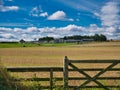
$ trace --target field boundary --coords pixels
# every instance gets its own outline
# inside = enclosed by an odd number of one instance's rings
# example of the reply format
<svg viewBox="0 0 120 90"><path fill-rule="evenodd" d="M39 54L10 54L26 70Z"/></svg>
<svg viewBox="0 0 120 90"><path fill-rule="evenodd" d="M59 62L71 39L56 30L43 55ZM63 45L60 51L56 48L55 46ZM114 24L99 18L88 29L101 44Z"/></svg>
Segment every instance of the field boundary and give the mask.
<svg viewBox="0 0 120 90"><path fill-rule="evenodd" d="M63 85L59 85L59 87L63 87L65 89L63 90L68 90L68 88L71 88L75 90L79 90L81 88L102 88L106 90L110 90L110 88L120 88L120 84L116 85L106 85L102 84L99 80L119 80L120 83L120 75L119 77L113 76L108 77L108 76L103 77L99 77L103 74L108 71L117 72L120 74L120 67L119 67L120 65L117 67L114 66L118 66L116 65L120 64L120 60L69 60L66 55L64 61L64 66L62 67L7 67L7 70L11 72L49 72L49 77L47 78L38 78L40 77L33 78L29 78L25 79L23 78L15 79L15 81L20 81L24 80L31 81L49 81L49 86L41 86L42 88L47 89L53 90L54 80L55 78L58 81L63 81ZM92 63L96 64L98 63L103 64L107 64L109 65L105 68L80 68L74 64L80 64L78 63L89 64L94 64ZM73 86L69 85L69 81L72 80L80 80L80 81L84 80L82 84L78 86L74 86L73 84ZM71 72L77 72L81 74L86 77L70 77L69 74ZM100 71L94 75L93 77L86 73L86 71ZM59 72L63 73L63 76L61 77L54 77L54 72ZM91 82L92 81L98 85L88 85L90 86L86 85Z"/></svg>

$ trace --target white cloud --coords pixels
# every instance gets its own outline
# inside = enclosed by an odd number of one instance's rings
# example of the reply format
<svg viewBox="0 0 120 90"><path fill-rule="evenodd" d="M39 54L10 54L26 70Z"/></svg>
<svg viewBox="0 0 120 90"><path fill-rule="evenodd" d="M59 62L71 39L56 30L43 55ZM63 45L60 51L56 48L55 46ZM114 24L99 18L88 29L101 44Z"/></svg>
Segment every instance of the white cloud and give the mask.
<svg viewBox="0 0 120 90"><path fill-rule="evenodd" d="M116 29L115 28L111 26L111 27L106 28L106 32L113 33L117 32L116 31Z"/></svg>
<svg viewBox="0 0 120 90"><path fill-rule="evenodd" d="M47 27L41 28L33 27L29 27L25 29L21 28L9 28L1 27L0 36L0 41L3 40L8 40L8 41L12 40L19 41L21 39L30 40L34 40L34 38L37 38L47 36L53 36L57 38L58 37L64 37L62 36L66 35L81 34L82 31L82 34L85 28L80 26L73 25L69 25L65 27L58 27L60 28L52 27Z"/></svg>
<svg viewBox="0 0 120 90"><path fill-rule="evenodd" d="M10 33L6 34L8 33L2 35L2 36L8 39L14 38L14 35Z"/></svg>
<svg viewBox="0 0 120 90"><path fill-rule="evenodd" d="M37 7L33 7L35 8L31 8L33 9L31 10L29 15L32 16L37 17L38 15L38 8Z"/></svg>
<svg viewBox="0 0 120 90"><path fill-rule="evenodd" d="M29 14L30 16L37 17L47 17L48 15L48 13L43 11L41 6L35 6L37 7L33 7Z"/></svg>
<svg viewBox="0 0 120 90"><path fill-rule="evenodd" d="M26 32L33 32L37 31L38 28L36 27L30 27L28 28L27 28Z"/></svg>
<svg viewBox="0 0 120 90"><path fill-rule="evenodd" d="M40 13L40 16L43 17L47 17L48 15L48 13L46 12Z"/></svg>
<svg viewBox="0 0 120 90"><path fill-rule="evenodd" d="M65 27L60 28L61 30L70 31L74 31L72 32L76 31L80 31L80 32L84 30L84 28L83 27L72 24L69 25Z"/></svg>
<svg viewBox="0 0 120 90"><path fill-rule="evenodd" d="M65 12L61 11L58 11L54 13L48 17L48 20L63 20L67 17L66 16Z"/></svg>
<svg viewBox="0 0 120 90"><path fill-rule="evenodd" d="M30 16L37 17L47 17L48 20L58 20L69 21L73 21L75 20L71 18L67 18L66 13L63 11L57 11L51 15L49 16L48 17L48 12L44 12L40 6L36 7L38 6L34 7L33 7L29 14Z"/></svg>
<svg viewBox="0 0 120 90"><path fill-rule="evenodd" d="M64 27L46 27L40 28L36 27L20 28L10 28L0 27L0 41L13 41L11 40L16 41L20 41L18 40L23 39L29 41L34 40L35 38L39 39L38 38L46 36L52 36L56 38L70 35L93 35L97 33L100 34L104 34L110 39L120 39L120 32L116 33L115 34L116 30L114 27L99 27L95 24L92 24L88 27L78 26L73 24L69 24L71 25L68 25Z"/></svg>
<svg viewBox="0 0 120 90"><path fill-rule="evenodd" d="M34 26L30 23L0 23L0 27L3 27L8 26L6 27L13 26L15 27L20 26L24 26L22 27L27 26L29 26L27 27L32 26ZM29 22L30 22L30 21L29 20Z"/></svg>
<svg viewBox="0 0 120 90"><path fill-rule="evenodd" d="M30 34L39 33L40 32L38 28L36 27L29 27L25 29L19 28L15 28L13 29L14 33L25 34Z"/></svg>
<svg viewBox="0 0 120 90"><path fill-rule="evenodd" d="M86 29L88 29L88 33L91 34L104 34L105 30L104 28L100 27L99 28L96 24L92 24Z"/></svg>
<svg viewBox="0 0 120 90"><path fill-rule="evenodd" d="M96 12L94 12L94 15L98 17L100 17L100 14Z"/></svg>
<svg viewBox="0 0 120 90"><path fill-rule="evenodd" d="M96 4L96 2L94 3L95 2L91 2L91 0L57 0L57 2L63 3L65 5L69 7L77 10L80 11L82 10L91 12L92 13L96 10L100 9L99 8L99 4Z"/></svg>
<svg viewBox="0 0 120 90"><path fill-rule="evenodd" d="M21 32L23 30L20 28L14 28L14 32Z"/></svg>
<svg viewBox="0 0 120 90"><path fill-rule="evenodd" d="M17 6L0 6L0 10L1 12L14 11L18 11L19 9L19 7Z"/></svg>
<svg viewBox="0 0 120 90"><path fill-rule="evenodd" d="M67 18L66 13L63 11L56 11L56 12L49 16L48 19L49 20L62 20L65 21L63 20L68 21L73 21L75 20L71 18Z"/></svg>
<svg viewBox="0 0 120 90"><path fill-rule="evenodd" d="M0 32L8 32L12 30L11 28L0 27Z"/></svg>
<svg viewBox="0 0 120 90"><path fill-rule="evenodd" d="M102 21L102 25L105 26L114 26L119 24L120 22L120 17L118 13L120 12L119 10L118 3L116 2L109 2L104 6L102 7L101 12L101 16L100 16Z"/></svg>
<svg viewBox="0 0 120 90"><path fill-rule="evenodd" d="M75 20L71 18L69 19L67 20L69 21L73 21Z"/></svg>
<svg viewBox="0 0 120 90"><path fill-rule="evenodd" d="M18 11L19 9L19 7L17 6L4 6L4 4L3 0L1 0L0 3L0 10L1 12L14 11Z"/></svg>
<svg viewBox="0 0 120 90"><path fill-rule="evenodd" d="M31 10L29 15L31 16L38 17L40 12L39 9L39 7L33 7L32 10Z"/></svg>
<svg viewBox="0 0 120 90"><path fill-rule="evenodd" d="M94 13L95 16L100 17L98 18L102 21L101 22L102 27L94 26L90 26L90 31L92 32L105 34L109 39L120 39L119 34L120 36L120 31L119 27L120 23L120 8L119 10L120 6L120 2L116 0L117 1L111 1L106 3L101 9L99 13L95 12Z"/></svg>

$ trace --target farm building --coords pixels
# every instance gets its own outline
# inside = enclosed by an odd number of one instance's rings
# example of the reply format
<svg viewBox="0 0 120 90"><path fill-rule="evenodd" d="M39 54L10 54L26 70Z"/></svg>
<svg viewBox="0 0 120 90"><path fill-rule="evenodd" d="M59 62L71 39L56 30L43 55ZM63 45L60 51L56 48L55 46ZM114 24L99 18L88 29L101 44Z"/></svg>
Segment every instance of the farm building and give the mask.
<svg viewBox="0 0 120 90"><path fill-rule="evenodd" d="M93 39L83 39L79 40L69 39L68 40L64 40L65 43L74 43L87 42L91 42L95 40Z"/></svg>

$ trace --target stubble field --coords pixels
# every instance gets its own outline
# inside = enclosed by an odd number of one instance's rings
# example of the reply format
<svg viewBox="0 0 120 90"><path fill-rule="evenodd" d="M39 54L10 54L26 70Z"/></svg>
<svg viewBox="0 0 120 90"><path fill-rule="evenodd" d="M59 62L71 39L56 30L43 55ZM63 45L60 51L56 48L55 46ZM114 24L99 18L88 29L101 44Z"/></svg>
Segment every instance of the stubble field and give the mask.
<svg viewBox="0 0 120 90"><path fill-rule="evenodd" d="M55 46L47 47L43 47L45 46L39 47L28 47L10 48L0 48L0 58L2 62L5 66L63 66L63 64L64 56L68 56L69 59L87 60L91 60L112 59L116 59L120 60L120 42L106 42L102 43L97 43L83 44L77 45L63 46L53 47Z"/></svg>

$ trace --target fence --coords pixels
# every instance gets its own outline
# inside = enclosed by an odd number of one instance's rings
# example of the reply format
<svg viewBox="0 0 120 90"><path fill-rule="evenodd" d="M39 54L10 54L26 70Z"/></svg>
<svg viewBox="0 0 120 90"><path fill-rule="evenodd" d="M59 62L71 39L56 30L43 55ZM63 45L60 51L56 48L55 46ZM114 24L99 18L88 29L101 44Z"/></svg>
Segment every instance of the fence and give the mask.
<svg viewBox="0 0 120 90"><path fill-rule="evenodd" d="M32 73L40 72L41 73L42 72L47 73L45 72L49 72L49 77L47 78L36 77L34 78L23 78L15 79L15 81L45 81L43 82L48 81L49 81L49 86L45 85L46 86L39 86L43 89L48 89L53 90L53 85L54 81L53 80L54 78L58 81L62 81L63 79L63 77L54 77L54 75L53 73L56 72L63 72L63 68L61 67L8 67L7 70L11 72L34 72ZM60 84L59 87L61 87Z"/></svg>
<svg viewBox="0 0 120 90"><path fill-rule="evenodd" d="M47 89L53 90L53 86L54 82L53 80L54 78L58 81L63 81L63 85L59 85L59 86L64 88L64 90L69 90L67 89L72 88L72 90L81 90L81 88L102 88L106 90L110 90L110 88L120 88L120 60L70 60L66 57L65 56L64 63L64 67L7 67L7 70L11 72L49 72L49 78L36 78L34 79L32 78L24 79L30 81L32 80L39 81L49 81L50 85L48 86L41 86L42 88ZM103 65L104 63L106 67L102 68L97 67L93 68L89 67L90 68L85 68L79 67L80 65L78 64L95 64L95 65L99 64ZM99 81L101 80L112 80L117 81L117 84L113 85L109 84L111 85L105 85ZM78 85L69 85L69 81L71 80L76 81L74 80L82 81L82 84ZM83 75L85 77L75 77L74 74L71 78L71 75L69 75L70 72L74 72L72 73L78 72L78 73ZM106 73L107 72L117 73L113 76L100 76ZM59 77L54 77L54 72L59 72L63 73L63 76ZM97 71L96 75L92 76L88 73L86 72L94 72L92 71ZM96 84L89 85L87 85L91 82L93 82ZM23 78L22 78L20 79L19 80L19 81L24 80ZM107 67L106 65L107 63ZM79 65L76 65L77 64Z"/></svg>

